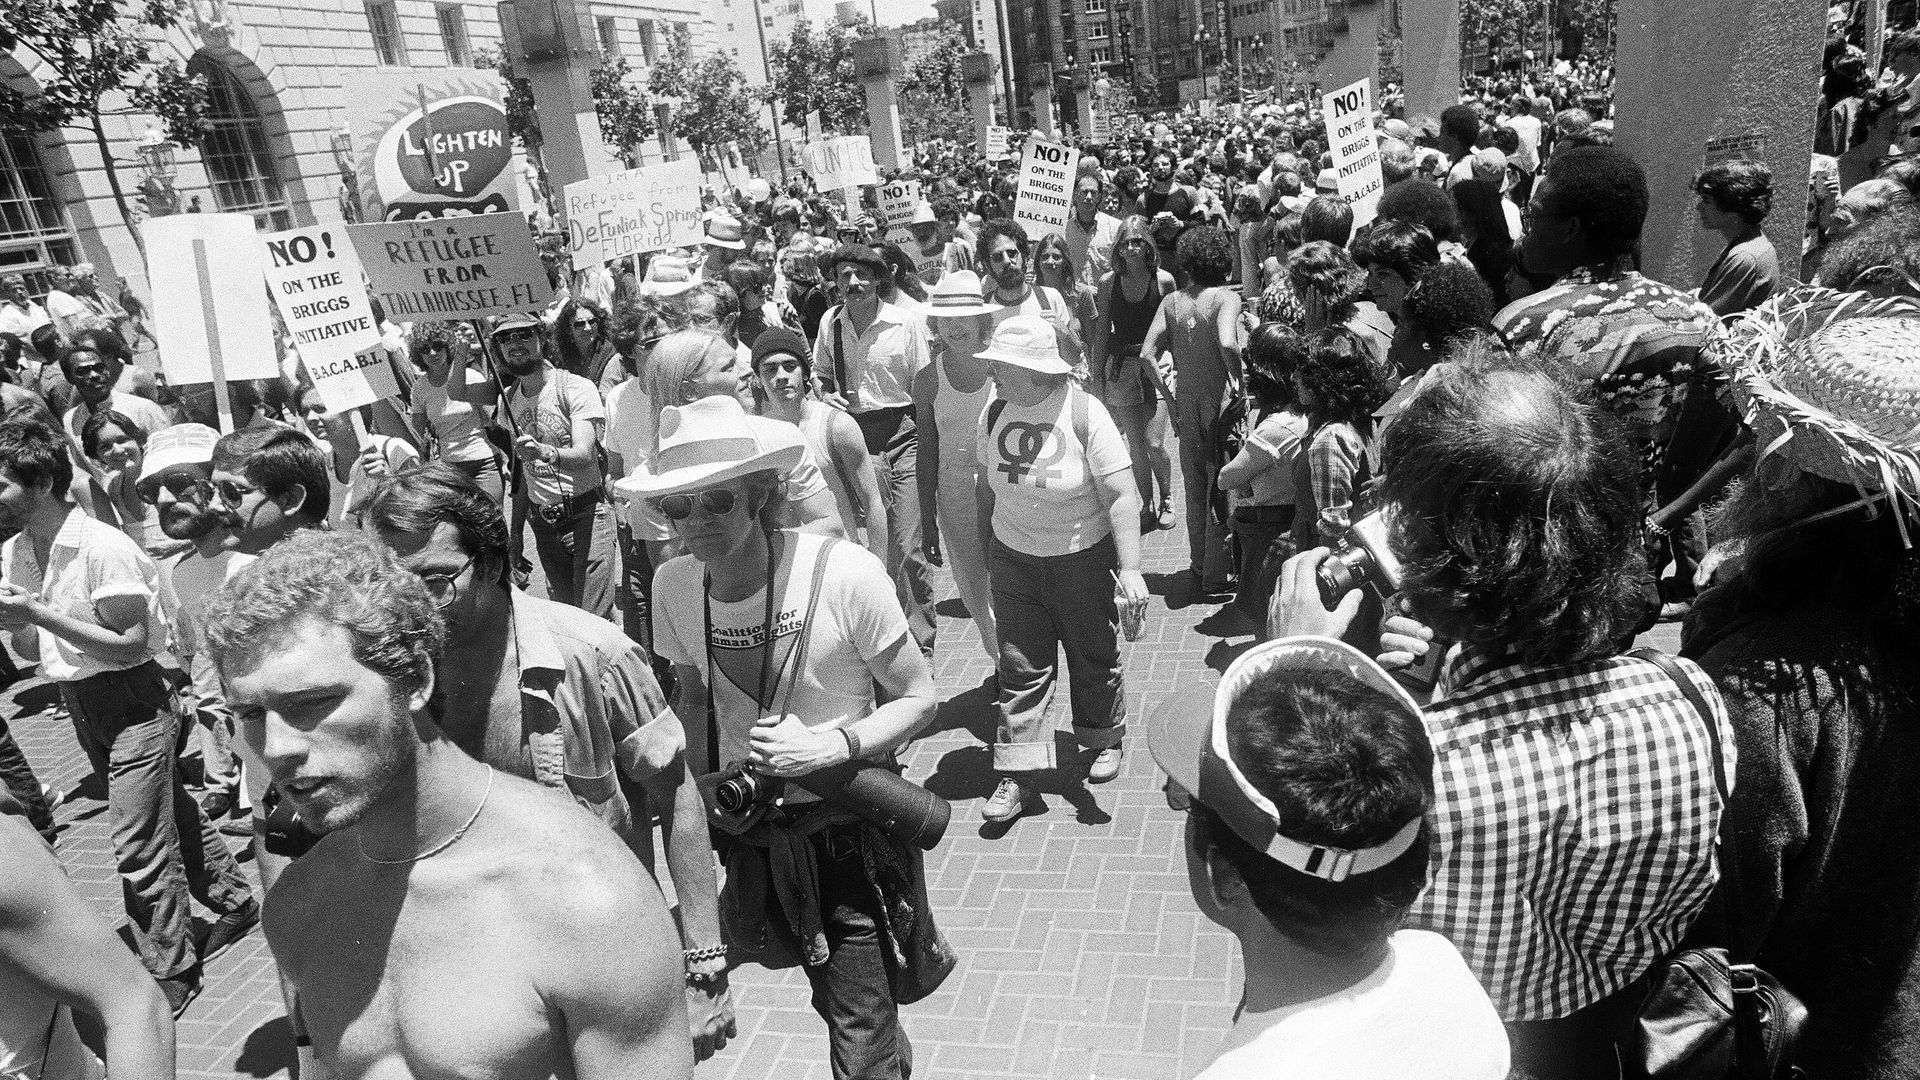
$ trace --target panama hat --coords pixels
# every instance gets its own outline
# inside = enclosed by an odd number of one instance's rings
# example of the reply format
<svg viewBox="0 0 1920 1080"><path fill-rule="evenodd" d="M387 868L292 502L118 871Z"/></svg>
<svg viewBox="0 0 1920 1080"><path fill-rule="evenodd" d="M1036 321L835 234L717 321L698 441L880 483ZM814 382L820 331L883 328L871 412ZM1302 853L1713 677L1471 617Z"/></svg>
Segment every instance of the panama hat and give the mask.
<svg viewBox="0 0 1920 1080"><path fill-rule="evenodd" d="M1807 286L1778 294L1709 341L1706 352L1729 372L1734 399L1753 435L1760 460L1777 454L1802 471L1857 488L1865 498L1888 500L1904 540L1908 538L1908 517L1920 520L1920 302L1908 297L1877 299L1867 294Z"/></svg>
<svg viewBox="0 0 1920 1080"><path fill-rule="evenodd" d="M987 348L978 354L978 358L1010 364L1043 374L1065 375L1071 372L1071 367L1060 355L1057 332L1052 323L1037 315L1017 315L1007 319L995 328Z"/></svg>
<svg viewBox="0 0 1920 1080"><path fill-rule="evenodd" d="M987 302L984 288L978 275L970 270L958 270L945 275L929 290L926 310L922 313L926 318L963 317L991 314L1002 306Z"/></svg>
<svg viewBox="0 0 1920 1080"><path fill-rule="evenodd" d="M717 213L706 223L703 242L706 246L737 250L745 249L744 230L741 222L730 214L722 211Z"/></svg>
<svg viewBox="0 0 1920 1080"><path fill-rule="evenodd" d="M210 464L215 446L221 436L212 428L198 423L183 423L153 432L147 439L139 481L144 481L176 467Z"/></svg>
<svg viewBox="0 0 1920 1080"><path fill-rule="evenodd" d="M1165 701L1147 720L1147 739L1151 756L1168 777L1214 814L1251 848L1301 873L1334 882L1382 869L1400 859L1419 838L1424 818L1417 814L1381 843L1366 848L1344 849L1307 843L1283 835L1280 810L1248 778L1241 764L1234 759L1228 735L1228 715L1239 696L1256 680L1279 670L1322 676L1329 681L1355 681L1384 694L1416 716L1421 711L1415 699L1368 656L1342 641L1301 635L1261 643L1234 660L1214 689L1190 688Z"/></svg>
<svg viewBox="0 0 1920 1080"><path fill-rule="evenodd" d="M616 491L630 498L650 498L698 489L756 472L769 470L785 474L799 463L804 452L800 444L768 447L754 428L742 404L734 396L718 395L702 398L682 406L668 406L660 411L658 451L638 472L615 483Z"/></svg>
<svg viewBox="0 0 1920 1080"><path fill-rule="evenodd" d="M662 254L649 259L644 278L637 289L641 295L656 297L674 296L692 289L695 285L690 268L684 258Z"/></svg>

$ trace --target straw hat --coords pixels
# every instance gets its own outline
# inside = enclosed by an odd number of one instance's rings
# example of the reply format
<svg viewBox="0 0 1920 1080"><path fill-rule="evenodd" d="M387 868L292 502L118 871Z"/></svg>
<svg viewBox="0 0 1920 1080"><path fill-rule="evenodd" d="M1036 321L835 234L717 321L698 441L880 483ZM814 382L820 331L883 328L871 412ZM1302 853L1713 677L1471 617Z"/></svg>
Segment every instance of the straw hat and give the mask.
<svg viewBox="0 0 1920 1080"><path fill-rule="evenodd" d="M650 498L707 487L755 472L770 470L785 474L798 464L804 451L799 444L769 447L760 438L738 398L718 394L680 406L668 406L660 412L658 450L642 469L615 484L617 492L628 497Z"/></svg>
<svg viewBox="0 0 1920 1080"><path fill-rule="evenodd" d="M703 243L707 246L742 251L745 247L743 225L738 219L723 211L719 211L706 223Z"/></svg>
<svg viewBox="0 0 1920 1080"><path fill-rule="evenodd" d="M999 324L994 330L988 347L977 355L982 359L1007 363L1043 374L1065 375L1071 372L1071 367L1060 355L1057 334L1054 325L1039 315L1016 315Z"/></svg>
<svg viewBox="0 0 1920 1080"><path fill-rule="evenodd" d="M642 295L660 297L677 295L693 288L695 284L690 267L685 259L675 256L662 254L654 256L648 263L643 281L639 285L638 290Z"/></svg>
<svg viewBox="0 0 1920 1080"><path fill-rule="evenodd" d="M929 291L926 310L922 313L926 318L965 317L992 313L1000 309L1000 305L988 302L980 277L972 270L958 270L945 275Z"/></svg>
<svg viewBox="0 0 1920 1080"><path fill-rule="evenodd" d="M1906 516L1920 517L1920 302L1904 297L1885 299L1815 287L1804 287L1778 294L1710 342L1707 353L1730 372L1735 401L1745 417L1762 458L1777 453L1804 471L1890 500L1904 537Z"/></svg>

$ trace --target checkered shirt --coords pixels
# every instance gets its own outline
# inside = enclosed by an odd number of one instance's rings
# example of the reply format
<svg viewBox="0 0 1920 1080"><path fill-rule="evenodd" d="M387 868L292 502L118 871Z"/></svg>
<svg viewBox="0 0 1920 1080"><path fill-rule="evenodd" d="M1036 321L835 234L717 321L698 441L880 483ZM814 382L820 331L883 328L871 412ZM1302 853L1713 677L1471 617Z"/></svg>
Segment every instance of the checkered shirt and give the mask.
<svg viewBox="0 0 1920 1080"><path fill-rule="evenodd" d="M1362 471L1367 450L1365 440L1353 425L1329 421L1308 435L1306 457L1315 518L1309 525L1317 531L1309 537L1315 543L1337 548L1356 514L1357 481L1363 480Z"/></svg>
<svg viewBox="0 0 1920 1080"><path fill-rule="evenodd" d="M1679 688L1652 662L1624 656L1543 669L1462 652L1449 659L1425 721L1434 748L1436 789L1432 882L1410 912L1408 925L1439 932L1455 943L1507 1022L1564 1017L1623 988L1674 949L1717 881L1715 848L1720 812L1708 732ZM1714 711L1731 791L1735 766L1734 739L1721 698L1708 678L1688 660L1679 661Z"/></svg>

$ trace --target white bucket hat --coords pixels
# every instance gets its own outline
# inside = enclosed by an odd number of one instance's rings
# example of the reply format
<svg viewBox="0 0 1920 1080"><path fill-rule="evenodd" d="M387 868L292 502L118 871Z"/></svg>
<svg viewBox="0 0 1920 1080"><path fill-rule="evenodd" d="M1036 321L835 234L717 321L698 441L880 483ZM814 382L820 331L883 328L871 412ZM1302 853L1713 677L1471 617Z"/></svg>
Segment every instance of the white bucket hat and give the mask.
<svg viewBox="0 0 1920 1080"><path fill-rule="evenodd" d="M923 313L925 318L966 317L987 314L1000 310L1000 305L988 303L979 275L970 270L958 270L947 274L929 290L926 309Z"/></svg>
<svg viewBox="0 0 1920 1080"><path fill-rule="evenodd" d="M1068 375L1072 369L1060 354L1057 333L1053 324L1038 315L1017 315L1007 319L995 328L987 348L978 354L978 358L1011 364L1043 374Z"/></svg>
<svg viewBox="0 0 1920 1080"><path fill-rule="evenodd" d="M629 498L650 498L698 489L756 472L769 470L784 474L798 465L804 449L798 445L768 447L756 432L742 404L736 398L719 394L676 407L669 406L661 410L658 450L641 470L615 483L616 492Z"/></svg>

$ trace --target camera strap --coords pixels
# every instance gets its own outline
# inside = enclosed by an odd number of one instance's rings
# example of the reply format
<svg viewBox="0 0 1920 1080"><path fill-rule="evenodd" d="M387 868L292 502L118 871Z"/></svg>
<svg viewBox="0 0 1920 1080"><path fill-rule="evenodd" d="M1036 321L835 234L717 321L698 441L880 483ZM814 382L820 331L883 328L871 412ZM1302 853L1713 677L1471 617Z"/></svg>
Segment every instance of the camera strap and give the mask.
<svg viewBox="0 0 1920 1080"><path fill-rule="evenodd" d="M775 578L781 561L782 531L768 532L768 565L765 582L761 665L754 701L763 714L784 681L785 691L780 696L780 712L784 714L804 665L819 596L824 582L827 558L836 540L828 537L816 554L804 617L795 646L784 664L777 667L773 664L774 630L777 606L774 594ZM703 575L703 640L706 658L705 701L707 713L709 772L717 772L721 767L718 744L719 734L714 682L719 670L714 658L712 642L711 576Z"/></svg>

